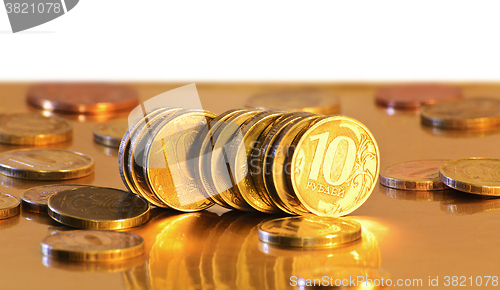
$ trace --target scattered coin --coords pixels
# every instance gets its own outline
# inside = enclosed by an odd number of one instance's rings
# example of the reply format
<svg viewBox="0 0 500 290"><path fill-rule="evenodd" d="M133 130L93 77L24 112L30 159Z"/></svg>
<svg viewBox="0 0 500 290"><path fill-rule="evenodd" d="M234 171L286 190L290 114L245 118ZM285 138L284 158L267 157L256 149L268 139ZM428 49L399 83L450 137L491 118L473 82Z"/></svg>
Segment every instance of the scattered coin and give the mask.
<svg viewBox="0 0 500 290"><path fill-rule="evenodd" d="M65 260L85 262L116 261L133 258L144 254L144 240L139 236L130 233L110 231L80 230L66 231L50 235L44 238L41 244L41 250L43 255Z"/></svg>
<svg viewBox="0 0 500 290"><path fill-rule="evenodd" d="M361 238L361 233L362 229L360 224L353 220L346 218L318 217L319 216L304 216L302 217L291 217L281 218L263 222L259 225L258 232L259 239L263 242L277 245L295 247L325 247L341 245L355 241Z"/></svg>
<svg viewBox="0 0 500 290"><path fill-rule="evenodd" d="M385 186L398 189L411 190L440 190L448 188L445 184L443 184L439 178L439 167L445 162L450 160L442 159L437 159L433 160L420 160L404 162L389 166L380 173L380 183Z"/></svg>
<svg viewBox="0 0 500 290"><path fill-rule="evenodd" d="M0 173L12 177L24 179L43 180L56 180L73 179L83 177L92 174L94 170L94 160L89 156L76 152L59 149L20 149L5 152L0 154Z"/></svg>
<svg viewBox="0 0 500 290"><path fill-rule="evenodd" d="M48 199L54 194L59 192L63 190L81 187L89 185L67 184L54 184L52 185L38 186L25 190L21 195L21 202L22 208L31 211L39 213L47 213L48 205Z"/></svg>
<svg viewBox="0 0 500 290"><path fill-rule="evenodd" d="M246 103L246 107L252 108L263 109L286 111L294 112L301 111L319 114L331 115L340 113L340 98L328 92L313 90L300 90L298 91L282 91L266 93L253 96Z"/></svg>
<svg viewBox="0 0 500 290"><path fill-rule="evenodd" d="M73 113L95 114L132 108L138 105L138 93L132 88L128 86L116 84L96 83L46 83L32 86L27 93L27 102L32 105L38 108L51 111L61 111Z"/></svg>
<svg viewBox="0 0 500 290"><path fill-rule="evenodd" d="M26 113L2 113L0 116L0 143L15 145L45 145L64 142L71 140L72 136L72 125L67 121L61 118L55 117L46 117L40 114Z"/></svg>
<svg viewBox="0 0 500 290"><path fill-rule="evenodd" d="M404 84L400 85L396 85L384 87L378 90L375 97L377 105L399 109L419 109L422 105L433 104L440 101L458 99L462 96L461 90L457 87L445 85L433 84Z"/></svg>
<svg viewBox="0 0 500 290"><path fill-rule="evenodd" d="M18 215L20 212L20 203L18 199L11 195L4 193L0 193L0 219L4 219L12 217Z"/></svg>
<svg viewBox="0 0 500 290"><path fill-rule="evenodd" d="M338 217L349 214L363 204L370 195L374 188L379 174L379 152L377 144L373 136L365 126L352 118L341 116L331 116L322 119L314 124L303 134L298 142L291 161L291 173L290 177L293 190L300 201L310 212L317 215Z"/></svg>
<svg viewBox="0 0 500 290"><path fill-rule="evenodd" d="M440 179L443 183L452 188L461 191L481 195L500 196L500 159L482 158L474 157L472 158L468 158L452 160L445 163L440 167Z"/></svg>
<svg viewBox="0 0 500 290"><path fill-rule="evenodd" d="M52 195L49 199L48 204L48 213L52 218L61 223L70 226L78 228L106 230L121 229L129 228L141 225L149 219L149 203L136 195L129 192L111 188L97 187L89 186L64 190Z"/></svg>
<svg viewBox="0 0 500 290"><path fill-rule="evenodd" d="M437 103L423 107L421 111L421 120L424 125L447 129L481 129L492 128L500 126L500 100L483 98L471 98L469 99L464 99Z"/></svg>
<svg viewBox="0 0 500 290"><path fill-rule="evenodd" d="M113 120L100 124L96 125L93 133L95 142L110 147L114 147L118 148L123 137L128 128L128 121L120 119L121 120Z"/></svg>

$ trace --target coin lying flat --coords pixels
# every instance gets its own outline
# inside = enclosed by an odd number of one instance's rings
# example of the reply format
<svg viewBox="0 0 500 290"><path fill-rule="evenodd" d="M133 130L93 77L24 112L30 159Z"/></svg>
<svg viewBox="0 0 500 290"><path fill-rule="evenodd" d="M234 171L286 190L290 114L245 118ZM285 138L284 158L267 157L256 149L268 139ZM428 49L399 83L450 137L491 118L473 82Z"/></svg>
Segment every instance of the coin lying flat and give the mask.
<svg viewBox="0 0 500 290"><path fill-rule="evenodd" d="M492 128L500 126L500 100L483 98L471 98L452 101L441 102L423 107L421 111L421 121L424 125L448 129L479 129Z"/></svg>
<svg viewBox="0 0 500 290"><path fill-rule="evenodd" d="M72 137L72 125L66 120L56 117L47 117L40 114L26 113L4 113L0 115L0 143L16 145L44 145L69 141Z"/></svg>
<svg viewBox="0 0 500 290"><path fill-rule="evenodd" d="M138 93L132 88L128 86L116 84L96 83L47 83L32 86L27 93L27 102L35 107L51 111L62 111L75 113L96 114L106 112L122 110L134 107L138 104Z"/></svg>
<svg viewBox="0 0 500 290"><path fill-rule="evenodd" d="M332 216L336 217L346 215L350 213L362 205L370 195L374 188L379 174L379 152L377 144L373 136L365 126L352 118L341 116L331 116L314 123L301 137L291 159L290 177L293 190L300 201L312 213L322 216Z"/></svg>
<svg viewBox="0 0 500 290"><path fill-rule="evenodd" d="M259 239L263 242L276 245L296 247L322 247L335 246L355 241L361 238L361 233L362 229L360 224L356 221L345 218L319 217L315 216L304 216L302 217L291 217L281 218L263 222L259 225L258 232Z"/></svg>
<svg viewBox="0 0 500 290"><path fill-rule="evenodd" d="M76 230L74 231L67 231L61 232L45 237L41 243L41 250L44 255L59 259L74 261L88 262L113 261L128 259L142 255L144 252L144 242L141 237L131 233L108 231L82 230Z"/></svg>
<svg viewBox="0 0 500 290"><path fill-rule="evenodd" d="M20 203L18 199L11 195L4 193L0 193L0 219L4 219L12 217L18 215L20 212Z"/></svg>
<svg viewBox="0 0 500 290"><path fill-rule="evenodd" d="M121 229L138 226L146 222L149 217L149 203L131 192L110 188L88 186L60 191L49 198L48 205L48 213L52 218L61 223L70 226L79 228L104 230Z"/></svg>
<svg viewBox="0 0 500 290"><path fill-rule="evenodd" d="M475 194L483 195L500 196L500 159L480 158L465 158L448 161L440 167L440 178L442 182L448 186L457 190Z"/></svg>
<svg viewBox="0 0 500 290"><path fill-rule="evenodd" d="M460 89L453 86L434 84L405 84L403 85L396 85L384 87L378 90L375 97L376 103L381 106L394 108L397 109L417 109L426 104L433 104L440 101L457 99L461 98L462 94Z"/></svg>
<svg viewBox="0 0 500 290"><path fill-rule="evenodd" d="M380 172L380 183L385 186L393 188L408 190L440 190L448 188L445 184L443 184L439 178L439 167L448 160L444 159L437 159L435 160L420 160L404 162L389 166Z"/></svg>
<svg viewBox="0 0 500 290"><path fill-rule="evenodd" d="M298 91L281 91L256 95L247 100L246 107L253 108L286 111L294 112L301 111L319 114L331 115L340 113L340 98L328 92L312 90L300 90Z"/></svg>
<svg viewBox="0 0 500 290"><path fill-rule="evenodd" d="M78 178L92 174L94 170L94 160L89 156L76 152L59 149L22 149L3 152L0 156L0 173L12 177L24 179L43 180L61 180Z"/></svg>
<svg viewBox="0 0 500 290"><path fill-rule="evenodd" d="M114 147L118 148L123 137L128 128L128 120L113 120L100 124L96 125L93 133L95 142L110 147Z"/></svg>
<svg viewBox="0 0 500 290"><path fill-rule="evenodd" d="M48 199L54 194L59 192L63 190L81 187L89 185L67 184L55 184L51 185L39 186L28 189L21 194L21 204L24 209L39 213L47 213L48 205Z"/></svg>

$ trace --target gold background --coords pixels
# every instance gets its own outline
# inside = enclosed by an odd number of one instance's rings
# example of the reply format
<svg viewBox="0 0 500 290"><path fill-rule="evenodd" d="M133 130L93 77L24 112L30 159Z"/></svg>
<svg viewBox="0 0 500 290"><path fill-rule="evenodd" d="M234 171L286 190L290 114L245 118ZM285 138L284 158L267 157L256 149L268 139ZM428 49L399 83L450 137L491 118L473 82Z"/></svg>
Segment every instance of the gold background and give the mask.
<svg viewBox="0 0 500 290"><path fill-rule="evenodd" d="M327 275L339 267L354 266L361 272L379 271L393 279L423 279L424 289L429 277L438 277L442 289L445 275L467 276L500 275L496 258L500 253L498 224L500 201L476 198L453 192L422 192L418 193L389 190L377 184L371 196L364 205L350 215L362 224L364 231L363 240L345 247L313 251L309 250L273 248L258 242L256 224L273 216L262 214L231 212L216 206L205 212L184 214L169 210L155 209L149 222L141 227L129 230L145 238L147 254L139 258L115 264L75 264L43 259L40 250L40 241L53 231L71 229L55 223L47 216L22 211L20 216L0 221L0 289L235 289L289 289L290 276L305 276L323 272ZM333 92L341 97L341 114L357 119L368 127L374 135L380 149L381 169L391 164L418 159L451 159L476 156L500 158L500 132L496 130L484 132L456 132L438 131L422 127L418 114L413 112L393 113L375 106L374 93L380 84L252 84L228 83L208 84L198 83L197 87L204 109L218 113L243 106L246 99L253 94L283 89L304 88L315 88ZM73 142L51 146L73 150L95 157L95 175L63 182L89 184L125 189L118 172L117 151L94 143L92 131L96 123L104 120L110 116L67 116L74 127ZM25 91L29 84L19 83L0 83L0 112L33 111L25 102ZM22 191L31 187L51 183L21 180L0 176L1 191L20 197ZM139 91L142 101L187 83L138 83L132 85ZM463 88L465 97L500 96L500 84L458 84ZM0 145L1 152L22 147Z"/></svg>

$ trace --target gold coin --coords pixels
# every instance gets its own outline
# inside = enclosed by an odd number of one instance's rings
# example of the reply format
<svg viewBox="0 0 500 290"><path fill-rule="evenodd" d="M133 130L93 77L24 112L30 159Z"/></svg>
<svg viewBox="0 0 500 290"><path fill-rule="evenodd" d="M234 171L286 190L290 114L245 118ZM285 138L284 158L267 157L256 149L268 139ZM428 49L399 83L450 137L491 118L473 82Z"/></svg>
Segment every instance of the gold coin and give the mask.
<svg viewBox="0 0 500 290"><path fill-rule="evenodd" d="M252 163L253 159L252 152L260 136L266 132L267 128L271 129L269 126L285 113L279 112L271 112L267 111L256 115L247 123L242 126L241 131L243 138L243 142L236 148L230 150L229 161L231 163L230 167L235 169L234 172L235 183L242 197L250 206L259 211L267 213L273 213L280 212L278 208L273 204L268 202L257 189L253 181L250 171L255 164Z"/></svg>
<svg viewBox="0 0 500 290"><path fill-rule="evenodd" d="M481 98L471 98L437 103L432 105L424 106L421 111L421 120L423 125L449 129L480 129L496 127L500 125L500 100Z"/></svg>
<svg viewBox="0 0 500 290"><path fill-rule="evenodd" d="M197 158L193 158L193 145L197 143L200 136L200 132L207 128L209 122L217 116L213 113L199 110L191 110L187 111L183 111L169 119L165 120L158 125L152 133L145 147L143 173L147 182L156 196L163 202L169 206L175 209L186 212L199 211L207 208L213 205L213 201L209 197L201 184L195 179L194 174L191 170L190 163L197 163Z"/></svg>
<svg viewBox="0 0 500 290"><path fill-rule="evenodd" d="M439 169L440 174L439 176L441 181L448 186L454 189L465 192L482 195L496 196L500 196L500 159L482 158L468 158L452 160L445 163Z"/></svg>
<svg viewBox="0 0 500 290"><path fill-rule="evenodd" d="M246 107L261 109L266 109L296 112L301 111L319 114L331 115L340 113L340 98L328 92L313 90L299 90L297 91L281 91L256 95L247 100Z"/></svg>
<svg viewBox="0 0 500 290"><path fill-rule="evenodd" d="M18 199L11 195L4 193L0 193L0 219L4 219L12 217L18 215L20 212L20 203Z"/></svg>
<svg viewBox="0 0 500 290"><path fill-rule="evenodd" d="M442 159L434 159L432 160L420 160L404 162L392 165L386 168L380 173L379 180L382 185L393 188L408 190L440 190L449 188L439 180L439 167L445 162L450 160Z"/></svg>
<svg viewBox="0 0 500 290"><path fill-rule="evenodd" d="M76 152L59 149L20 149L5 152L0 155L0 173L12 177L24 179L41 180L58 180L73 179L83 177L92 174L94 170L94 161L92 157Z"/></svg>
<svg viewBox="0 0 500 290"><path fill-rule="evenodd" d="M311 115L310 113L303 112L299 113L289 113L284 115L273 124L269 131L259 137L258 143L253 152L253 156L260 155L252 162L257 165L252 167L252 175L255 186L259 189L261 193L268 201L268 202L273 204L282 211L289 214L294 214L294 212L288 209L281 201L278 196L274 195L276 191L272 186L275 186L269 183L266 176L271 174L267 158L270 153L273 142L275 141L278 134L291 122L301 119L302 117Z"/></svg>
<svg viewBox="0 0 500 290"><path fill-rule="evenodd" d="M55 220L66 225L78 228L105 230L121 229L139 226L148 220L150 207L148 202L134 194L129 192L111 188L97 187L89 186L60 191L49 198L48 205L48 214Z"/></svg>
<svg viewBox="0 0 500 290"><path fill-rule="evenodd" d="M207 128L200 133L200 141L195 150L198 161L198 165L193 164L193 168L192 169L194 173L195 179L201 181L202 184L210 198L217 204L226 208L233 208L225 202L219 195L214 187L209 167L208 166L213 150L214 142L213 132L214 132L225 123L222 122L226 121L233 116L242 112L250 111L247 109L236 109L227 111L213 119L210 123L209 121Z"/></svg>
<svg viewBox="0 0 500 290"><path fill-rule="evenodd" d="M140 236L130 233L110 231L80 230L73 231L65 231L50 235L44 238L41 243L41 250L43 255L58 259L86 262L116 261L133 258L144 254L144 241Z"/></svg>
<svg viewBox="0 0 500 290"><path fill-rule="evenodd" d="M211 173L213 184L220 197L229 205L236 209L244 211L251 211L253 209L243 198L235 183L235 171L239 169L234 167L232 169L229 165L229 152L240 145L243 141L240 127L262 111L256 110L242 112L231 117L220 126L217 131L213 131L214 148L210 160Z"/></svg>
<svg viewBox="0 0 500 290"><path fill-rule="evenodd" d="M73 188L87 186L89 185L67 184L54 184L52 185L38 186L25 190L21 195L21 204L24 209L35 212L40 213L47 213L48 205L48 200L50 196L60 191Z"/></svg>
<svg viewBox="0 0 500 290"><path fill-rule="evenodd" d="M148 114L147 117L138 122L131 133L130 146L128 153L128 157L127 172L131 181L135 185L136 193L154 205L160 207L169 207L165 203L154 194L152 189L149 185L143 173L143 169L145 165L144 161L144 153L147 148L147 142L151 136L151 133L157 125L163 121L183 112L185 111L183 110L176 108L156 112Z"/></svg>
<svg viewBox="0 0 500 290"><path fill-rule="evenodd" d="M103 123L96 125L93 133L95 142L105 146L118 148L123 137L128 128L128 124L127 120L121 119L117 120L113 120Z"/></svg>
<svg viewBox="0 0 500 290"><path fill-rule="evenodd" d="M132 133L137 129L139 122L145 119L147 120L149 116L145 116L129 122L129 127L125 133L120 143L119 150L118 159L119 171L122 181L129 191L136 193L138 192L137 187L132 181L132 175L127 171L129 153L130 149ZM159 113L163 111L168 110L167 108L161 108L148 113L152 115Z"/></svg>
<svg viewBox="0 0 500 290"><path fill-rule="evenodd" d="M72 125L67 121L61 118L55 117L47 117L40 114L28 113L4 113L0 115L0 143L16 145L44 145L69 141L72 137Z"/></svg>
<svg viewBox="0 0 500 290"><path fill-rule="evenodd" d="M349 214L359 207L367 200L374 188L379 174L379 149L373 136L367 128L358 121L348 117L340 116L331 116L318 121L303 134L299 141L292 157L291 174L291 182L293 190L301 202L308 210L317 215L338 217Z"/></svg>
<svg viewBox="0 0 500 290"><path fill-rule="evenodd" d="M320 116L314 115L312 116L305 116L299 119L293 121L286 125L281 132L279 132L271 148L270 153L267 157L269 166L269 173L264 177L268 179L267 183L274 185L269 187L269 190L274 191L271 195L277 196L284 207L285 207L294 214L304 215L305 214L311 214L309 210L303 206L293 191L291 185L287 181L291 173L291 164L290 160L296 147L296 143L304 133Z"/></svg>
<svg viewBox="0 0 500 290"><path fill-rule="evenodd" d="M362 229L359 223L351 219L345 218L320 217L310 215L312 216L292 217L280 218L264 222L259 225L258 232L259 239L263 242L271 244L294 247L325 247L341 245L358 240L361 236Z"/></svg>

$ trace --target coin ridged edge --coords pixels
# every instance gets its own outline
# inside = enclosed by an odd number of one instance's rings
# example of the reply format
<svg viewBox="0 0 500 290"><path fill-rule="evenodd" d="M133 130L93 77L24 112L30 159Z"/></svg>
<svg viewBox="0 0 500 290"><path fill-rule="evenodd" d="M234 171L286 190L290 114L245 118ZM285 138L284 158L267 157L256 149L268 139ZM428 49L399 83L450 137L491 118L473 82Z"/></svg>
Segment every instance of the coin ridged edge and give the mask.
<svg viewBox="0 0 500 290"><path fill-rule="evenodd" d="M383 176L381 173L379 176L379 181L381 185L391 188L406 190L421 190L425 191L432 190L441 190L449 188L443 182L439 181L409 181L401 180L394 178Z"/></svg>

